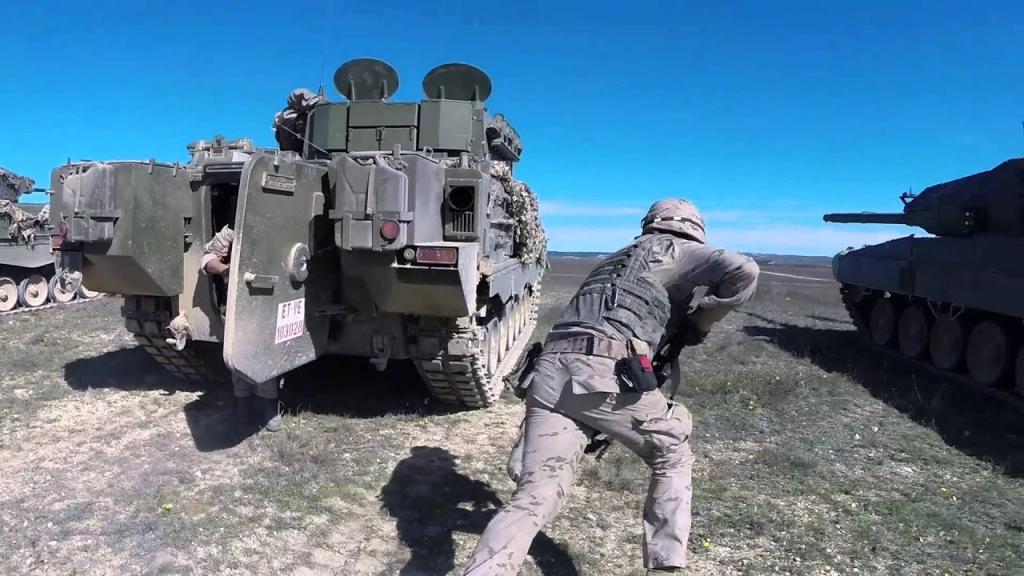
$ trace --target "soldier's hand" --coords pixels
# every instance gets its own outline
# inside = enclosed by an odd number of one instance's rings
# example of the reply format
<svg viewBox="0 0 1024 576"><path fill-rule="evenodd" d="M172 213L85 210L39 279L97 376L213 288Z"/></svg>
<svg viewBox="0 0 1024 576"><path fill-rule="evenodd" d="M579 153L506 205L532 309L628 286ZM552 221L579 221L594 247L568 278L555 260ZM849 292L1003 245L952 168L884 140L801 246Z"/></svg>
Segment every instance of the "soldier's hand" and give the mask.
<svg viewBox="0 0 1024 576"><path fill-rule="evenodd" d="M681 330L682 332L682 341L685 346L695 346L701 344L705 339L709 332L701 329L695 323L688 319L683 321Z"/></svg>

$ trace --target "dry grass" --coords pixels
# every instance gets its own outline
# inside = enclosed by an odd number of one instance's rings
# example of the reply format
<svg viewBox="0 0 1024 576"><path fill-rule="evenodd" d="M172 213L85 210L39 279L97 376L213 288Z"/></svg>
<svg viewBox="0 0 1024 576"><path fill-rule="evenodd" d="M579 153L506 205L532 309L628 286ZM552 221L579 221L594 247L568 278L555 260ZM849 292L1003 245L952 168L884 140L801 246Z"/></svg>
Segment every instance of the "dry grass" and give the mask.
<svg viewBox="0 0 1024 576"><path fill-rule="evenodd" d="M230 390L185 387L159 372L121 329L116 298L54 312L18 315L0 320L5 336L0 345L0 573L217 573L445 574L462 565L495 507L512 492L503 468L522 407L510 397L490 411L451 413L429 403L406 365L379 376L359 362L329 361L289 377L285 399L291 408L284 433L247 437L232 425ZM695 416L695 493L692 568L697 574L965 574L1024 574L1024 413L1017 404L860 346L843 315L835 285L765 275L756 301L721 324L703 346L686 351L683 399ZM564 512L539 537L524 574L640 575L639 513L646 482L644 465L616 445L600 463L588 458ZM545 285L542 334L592 261L556 260ZM827 277L827 268L775 269L789 273Z"/></svg>

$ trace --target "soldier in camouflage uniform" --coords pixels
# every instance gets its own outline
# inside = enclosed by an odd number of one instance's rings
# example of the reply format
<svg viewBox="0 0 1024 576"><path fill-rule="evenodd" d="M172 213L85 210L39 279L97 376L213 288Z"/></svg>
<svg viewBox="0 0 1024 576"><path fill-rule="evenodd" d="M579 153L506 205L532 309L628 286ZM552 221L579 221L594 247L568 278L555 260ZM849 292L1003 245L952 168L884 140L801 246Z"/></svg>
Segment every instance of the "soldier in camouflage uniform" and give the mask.
<svg viewBox="0 0 1024 576"><path fill-rule="evenodd" d="M286 151L302 152L308 114L316 106L327 101L325 96L321 94L316 94L306 89L295 89L288 96L286 107L275 115L273 127L276 139L281 150Z"/></svg>
<svg viewBox="0 0 1024 576"><path fill-rule="evenodd" d="M280 387L280 378L258 383L250 380L238 372L232 372L234 392L238 402L237 407L239 418L245 423L258 425L273 433L281 429L282 422L279 410L278 395ZM204 246L204 253L200 266L203 273L220 275L226 278L230 267L230 259L232 244L234 240L234 232L230 226L225 226Z"/></svg>
<svg viewBox="0 0 1024 576"><path fill-rule="evenodd" d="M573 483L578 463L590 438L601 432L639 455L652 470L643 516L643 562L649 573L681 572L686 563L690 521L692 451L689 444L693 420L684 406L669 400L658 389L660 381L648 359L667 342L699 343L718 320L753 296L759 271L752 259L705 245L704 221L696 209L683 199L655 202L642 222L644 233L628 246L607 258L586 278L545 341L541 354L520 382L527 387L521 459L509 468L519 468L516 492L483 532L464 575L515 574L519 569L535 535L556 514ZM707 295L695 301L704 286Z"/></svg>

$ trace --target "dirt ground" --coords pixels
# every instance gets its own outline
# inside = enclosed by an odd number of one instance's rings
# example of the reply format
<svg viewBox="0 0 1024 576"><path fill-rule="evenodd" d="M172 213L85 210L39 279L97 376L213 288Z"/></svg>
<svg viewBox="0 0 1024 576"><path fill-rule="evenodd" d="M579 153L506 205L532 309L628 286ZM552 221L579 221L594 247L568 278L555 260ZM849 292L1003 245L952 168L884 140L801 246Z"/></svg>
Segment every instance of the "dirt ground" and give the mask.
<svg viewBox="0 0 1024 576"><path fill-rule="evenodd" d="M503 471L522 407L512 396L487 411L453 412L429 402L409 366L396 364L381 376L360 361L328 361L287 378L285 431L254 436L234 426L229 388L188 386L163 374L122 330L117 297L92 303L0 319L0 574L447 574L463 565L481 530L513 487ZM684 352L685 385L680 395L695 416L694 522L690 545L693 574L1023 574L1024 566L1024 411L1020 403L861 345L845 315L826 266L765 265L756 300L722 322L703 345ZM600 462L588 457L566 507L535 542L524 574L640 575L640 513L646 482L645 466L617 445ZM545 279L540 337L594 260L559 257Z"/></svg>

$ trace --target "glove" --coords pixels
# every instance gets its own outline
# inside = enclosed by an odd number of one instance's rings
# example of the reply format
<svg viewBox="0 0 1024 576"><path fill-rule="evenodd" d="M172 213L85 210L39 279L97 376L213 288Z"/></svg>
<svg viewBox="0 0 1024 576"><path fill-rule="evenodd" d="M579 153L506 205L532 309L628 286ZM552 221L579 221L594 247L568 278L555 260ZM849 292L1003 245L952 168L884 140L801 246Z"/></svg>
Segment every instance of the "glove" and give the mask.
<svg viewBox="0 0 1024 576"><path fill-rule="evenodd" d="M701 344L710 332L702 330L690 319L685 319L682 324L681 329L681 339L684 346L695 346Z"/></svg>

